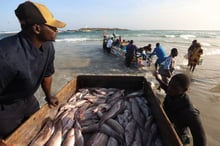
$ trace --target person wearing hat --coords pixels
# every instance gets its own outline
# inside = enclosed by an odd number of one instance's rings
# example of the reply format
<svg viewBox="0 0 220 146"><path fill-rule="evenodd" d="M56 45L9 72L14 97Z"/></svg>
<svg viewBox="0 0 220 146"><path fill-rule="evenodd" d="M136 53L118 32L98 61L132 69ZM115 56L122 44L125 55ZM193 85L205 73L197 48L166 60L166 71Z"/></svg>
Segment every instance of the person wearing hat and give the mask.
<svg viewBox="0 0 220 146"><path fill-rule="evenodd" d="M15 13L21 25L21 31L13 36L6 37L0 40L0 73L0 138L4 139L7 137L27 119L40 108L39 103L34 95L37 89L41 86L45 94L45 99L49 106L57 106L59 102L57 97L51 95L50 91L52 82L52 76L54 72L54 60L55 50L52 42L55 41L56 35L58 31L57 28L63 28L66 24L60 21L56 20L46 6L35 2L27 1L20 4L15 11Z"/></svg>

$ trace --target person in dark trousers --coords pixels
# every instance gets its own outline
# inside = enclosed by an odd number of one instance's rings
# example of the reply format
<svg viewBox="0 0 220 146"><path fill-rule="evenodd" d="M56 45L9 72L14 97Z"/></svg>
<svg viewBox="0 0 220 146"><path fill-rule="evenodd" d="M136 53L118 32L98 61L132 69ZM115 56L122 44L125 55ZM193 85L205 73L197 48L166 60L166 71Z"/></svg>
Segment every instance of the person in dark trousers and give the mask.
<svg viewBox="0 0 220 146"><path fill-rule="evenodd" d="M107 37L105 36L103 36L103 51L106 52L107 50Z"/></svg>
<svg viewBox="0 0 220 146"><path fill-rule="evenodd" d="M131 63L133 59L136 55L137 48L134 44L133 46L133 40L131 40L127 46L126 49L125 59L125 63L127 67L130 67Z"/></svg>
<svg viewBox="0 0 220 146"><path fill-rule="evenodd" d="M173 76L168 84L165 84L159 77L159 76L157 72L154 73L156 79L157 79L160 84L161 88L167 93L163 102L163 108L171 122L174 124L174 127L181 140L184 145L190 143L190 140L188 136L188 128L190 129L193 139L193 145L196 146L206 146L206 141L205 132L202 125L199 114L199 112L192 104L186 92L188 89L190 84L190 80L188 76L184 74L180 73Z"/></svg>
<svg viewBox="0 0 220 146"><path fill-rule="evenodd" d="M55 19L47 7L41 4L29 1L25 2L20 4L15 11L15 13L21 25L21 31L14 35L0 40L0 73L0 138L4 139L7 137L27 119L40 108L38 100L35 98L34 94L41 84L41 86L45 94L45 99L50 107L59 105L59 99L51 94L52 76L54 72L54 62L55 50L52 42L55 41L56 35L58 31L57 28L63 28L66 24Z"/></svg>
<svg viewBox="0 0 220 146"><path fill-rule="evenodd" d="M166 54L163 48L160 44L161 43L156 43L156 49L155 47L153 51L149 56L150 58L154 55L158 56L157 57L157 59L155 63L155 71L157 71L159 65L165 60L166 56Z"/></svg>

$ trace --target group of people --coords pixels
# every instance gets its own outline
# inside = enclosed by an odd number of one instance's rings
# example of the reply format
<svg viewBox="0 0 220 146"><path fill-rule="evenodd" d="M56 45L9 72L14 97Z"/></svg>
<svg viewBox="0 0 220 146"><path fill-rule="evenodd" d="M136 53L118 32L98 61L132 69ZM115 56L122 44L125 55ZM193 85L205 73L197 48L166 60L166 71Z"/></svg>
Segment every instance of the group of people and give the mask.
<svg viewBox="0 0 220 146"><path fill-rule="evenodd" d="M40 108L39 103L34 95L37 89L41 86L45 94L45 99L50 106L58 106L59 102L59 99L51 94L52 76L54 72L54 57L55 53L53 43L52 43L55 39L58 31L57 28L65 27L66 24L55 19L47 7L41 4L29 1L27 1L20 4L15 11L15 13L21 25L21 31L14 35L0 40L0 123L0 138L5 139L23 123L27 119ZM155 69L163 67L165 70L169 70L168 72L162 71L156 72L154 74L156 79L159 81L161 88L165 90L166 96L163 103L163 107L170 120L174 123L174 126L183 143L188 143L186 135L187 131L187 127L189 127L192 133L194 146L205 146L206 144L205 134L199 116L198 109L194 108L186 92L189 87L190 80L185 74L177 74L172 77L170 81L164 78L165 76L171 78L172 74L174 59L178 54L176 47L172 49L170 54L167 58L165 52L159 43L157 43L156 47L150 55L157 55L158 59L155 63ZM196 49L200 46L197 44L189 49L189 65L192 66L192 71L194 70L198 60L195 56L193 52L202 52ZM130 65L133 55L138 50L131 40L127 46L126 65ZM112 44L112 38L107 41L105 46L108 51ZM151 50L151 46L147 46L144 50ZM164 75L162 79L160 79L159 74Z"/></svg>
<svg viewBox="0 0 220 146"><path fill-rule="evenodd" d="M166 95L163 102L163 108L170 120L173 124L175 129L183 144L186 145L190 143L189 130L190 129L193 139L193 146L206 146L206 139L205 134L199 114L200 114L199 110L194 107L189 97L186 93L189 87L190 83L190 79L188 75L181 73L174 75L173 70L174 72L174 65L176 61L176 56L178 56L178 48L172 48L170 52L169 56L166 56L166 52L160 44L161 43L156 43L156 47L154 48L153 52L149 54L149 58L156 54L157 58L155 62L155 70L153 74L160 85L159 87L165 91ZM189 52L189 61L190 71L194 71L195 67L199 60L202 54L201 47L197 41L193 41L193 43L190 47ZM132 60L132 56L135 55L137 48L133 43L132 39L127 47L127 53L131 55L126 56L126 65L130 65L130 61ZM197 51L199 55L194 55Z"/></svg>
<svg viewBox="0 0 220 146"><path fill-rule="evenodd" d="M163 108L171 122L173 123L175 129L183 144L186 145L190 143L189 128L193 138L193 146L206 146L206 138L205 133L199 114L200 114L199 110L194 107L189 97L186 93L189 87L191 80L188 75L181 73L174 75L173 74L175 61L175 57L179 54L177 48L172 48L169 56L166 57L166 53L159 43L157 43L155 48L151 55L157 55L157 59L155 63L155 70L154 75L156 79L159 83L161 88L165 91L166 95L163 102ZM190 70L193 72L198 61L201 56L201 45L198 45L197 41L193 41L193 45L190 46L189 53L190 53L189 58L189 62ZM198 52L199 55L195 57L193 52ZM159 65L159 70L157 69Z"/></svg>

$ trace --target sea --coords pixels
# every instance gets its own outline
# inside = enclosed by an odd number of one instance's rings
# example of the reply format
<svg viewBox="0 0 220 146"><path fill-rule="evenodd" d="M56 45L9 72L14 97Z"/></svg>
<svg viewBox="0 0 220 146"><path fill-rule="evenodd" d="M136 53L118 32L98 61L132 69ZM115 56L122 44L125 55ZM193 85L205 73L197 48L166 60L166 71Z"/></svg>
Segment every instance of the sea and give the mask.
<svg viewBox="0 0 220 146"><path fill-rule="evenodd" d="M155 44L159 42L169 56L171 48L177 48L179 53L176 58L175 73L187 73L191 78L192 82L190 88L187 93L188 93L193 103L200 111L200 117L206 133L207 141L207 146L220 146L220 69L219 61L220 57L220 31L196 30L118 30L96 31L85 31L87 32L79 31L69 30L67 31L60 31L58 34L54 44L56 52L55 59L55 73L53 77L52 92L54 95L68 82L79 75L92 74L116 75L119 74L144 76L150 83L155 94L158 98L163 99L165 95L163 91L157 90L158 83L152 74L154 70L154 65L148 67L142 66L138 67L136 66L128 68L125 66L123 57L104 53L102 48L103 34L104 33L111 37L114 33L117 39L120 35L124 41L133 40L135 45L139 48L151 44L153 49L155 48ZM196 40L201 43L203 51L203 61L201 65L198 65L193 73L189 72L187 65L187 60L184 56L186 55L187 51L193 40ZM40 101L41 105L45 104L44 95L40 88L35 94ZM18 32L10 32L0 31L0 39L14 34ZM157 58L154 56L153 61Z"/></svg>

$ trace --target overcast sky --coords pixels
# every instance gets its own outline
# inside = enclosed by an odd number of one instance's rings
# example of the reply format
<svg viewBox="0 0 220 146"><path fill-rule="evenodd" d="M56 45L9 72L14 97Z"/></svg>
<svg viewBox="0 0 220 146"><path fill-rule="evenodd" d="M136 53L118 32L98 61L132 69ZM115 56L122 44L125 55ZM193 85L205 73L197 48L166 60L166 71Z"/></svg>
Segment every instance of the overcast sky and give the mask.
<svg viewBox="0 0 220 146"><path fill-rule="evenodd" d="M132 29L158 29L181 30L220 30L220 0L38 0L37 2L41 3L47 6L51 11L56 18L67 23L67 26L63 29L76 29L84 27L107 27L112 28L114 27ZM18 21L14 13L14 11L20 3L24 2L24 0L0 0L0 17L1 21L0 26L0 31L15 31L20 29Z"/></svg>

